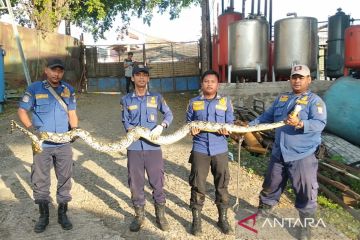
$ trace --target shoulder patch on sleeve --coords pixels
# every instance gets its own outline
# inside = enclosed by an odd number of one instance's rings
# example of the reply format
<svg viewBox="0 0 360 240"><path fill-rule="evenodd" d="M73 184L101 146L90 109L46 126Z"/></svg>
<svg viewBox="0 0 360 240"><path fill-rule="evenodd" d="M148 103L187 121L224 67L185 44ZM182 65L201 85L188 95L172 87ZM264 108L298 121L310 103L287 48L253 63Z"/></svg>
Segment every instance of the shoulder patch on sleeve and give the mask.
<svg viewBox="0 0 360 240"><path fill-rule="evenodd" d="M319 114L323 114L323 104L319 102L316 103L317 111Z"/></svg>

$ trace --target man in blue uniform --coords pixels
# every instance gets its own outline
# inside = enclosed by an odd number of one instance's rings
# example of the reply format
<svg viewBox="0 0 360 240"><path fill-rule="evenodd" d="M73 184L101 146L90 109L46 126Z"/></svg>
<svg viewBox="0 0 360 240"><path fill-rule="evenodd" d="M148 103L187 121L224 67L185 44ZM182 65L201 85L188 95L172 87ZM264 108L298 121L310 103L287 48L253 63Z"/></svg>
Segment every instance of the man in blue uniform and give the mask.
<svg viewBox="0 0 360 240"><path fill-rule="evenodd" d="M144 189L145 181L145 170L147 173L148 179L153 191L153 199L155 203L156 222L160 228L164 231L168 230L169 226L165 216L165 209L164 178L164 163L160 146L152 143L143 139L139 139L128 147L127 153L128 161L128 181L131 192L131 197L135 211L135 217L130 226L130 230L134 232L138 232L143 225L145 215L144 211L145 199ZM135 86L135 91L126 95L121 99L122 117L122 121L126 131L131 131L131 129L140 126L151 129L151 137L155 139L159 137L164 129L170 125L173 119L172 112L161 95L157 93L148 92L147 87L149 80L149 71L147 67L143 65L134 66L133 73L133 79ZM164 116L160 124L158 124L158 111L160 111Z"/></svg>
<svg viewBox="0 0 360 240"><path fill-rule="evenodd" d="M45 70L46 80L32 83L27 89L19 105L18 116L25 127L34 134L40 137L40 132L64 133L71 129L78 127L78 118L76 112L76 103L74 89L68 84L62 80L64 73L64 63L59 59L50 59ZM56 144L48 142L44 142L42 146L44 150L40 153L34 153L31 177L31 181L33 186L33 195L35 202L39 207L40 216L38 221L35 226L34 231L39 233L44 231L49 222L49 210L50 194L49 190L51 181L50 174L51 165L53 164L57 178L57 190L56 195L58 206L58 223L66 230L72 229L72 224L66 215L68 203L72 198L70 193L72 172L73 167L72 150L69 143L63 144ZM31 111L32 115L31 120L27 111Z"/></svg>
<svg viewBox="0 0 360 240"><path fill-rule="evenodd" d="M228 186L230 177L228 166L228 154L227 137L229 133L224 129L219 130L219 132L212 133L208 132L202 132L197 128L192 128L191 133L193 136L193 146L191 155L189 161L191 164L191 172L189 178L189 183L191 187L190 207L192 210L193 219L191 231L193 235L200 235L202 231L201 226L201 211L204 203L206 191L206 180L210 167L214 177L215 193L216 196L215 203L218 209L219 217L217 225L219 226L223 233L228 234L232 231L227 218L228 200L229 202ZM198 120L221 123L228 123L232 124L234 120L233 112L233 108L229 97L220 96L217 92L219 85L219 77L218 73L212 70L208 70L201 76L201 86L202 94L190 100L187 111L186 118L187 122Z"/></svg>
<svg viewBox="0 0 360 240"><path fill-rule="evenodd" d="M324 103L320 97L310 91L309 88L311 81L310 71L308 67L304 65L296 65L292 67L290 82L293 91L279 96L270 107L260 116L249 124L252 125L263 123L270 123L285 120L287 125L277 129L270 162L260 195L259 209L259 213L265 213L270 211L274 205L278 203L280 196L286 186L287 180L290 179L296 196L295 205L299 212L300 219L304 224L307 218L313 218L315 214L317 206L317 198L318 186L317 177L318 161L314 154L321 142L321 134L326 124L326 108ZM310 239L310 227L303 226L299 234L299 239ZM302 110L297 114L290 114L294 111L295 106Z"/></svg>

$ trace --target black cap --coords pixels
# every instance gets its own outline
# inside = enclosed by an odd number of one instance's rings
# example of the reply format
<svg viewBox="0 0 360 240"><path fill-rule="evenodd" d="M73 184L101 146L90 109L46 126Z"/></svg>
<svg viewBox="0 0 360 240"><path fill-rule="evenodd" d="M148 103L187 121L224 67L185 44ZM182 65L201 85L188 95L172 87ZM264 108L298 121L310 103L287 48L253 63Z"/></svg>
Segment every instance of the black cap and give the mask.
<svg viewBox="0 0 360 240"><path fill-rule="evenodd" d="M47 67L53 69L51 68L59 67L63 69L65 69L65 67L64 63L61 59L57 58L51 58L53 59L49 59L47 65Z"/></svg>
<svg viewBox="0 0 360 240"><path fill-rule="evenodd" d="M149 74L149 69L144 65L135 65L133 69L132 75L134 75L140 72L144 72Z"/></svg>

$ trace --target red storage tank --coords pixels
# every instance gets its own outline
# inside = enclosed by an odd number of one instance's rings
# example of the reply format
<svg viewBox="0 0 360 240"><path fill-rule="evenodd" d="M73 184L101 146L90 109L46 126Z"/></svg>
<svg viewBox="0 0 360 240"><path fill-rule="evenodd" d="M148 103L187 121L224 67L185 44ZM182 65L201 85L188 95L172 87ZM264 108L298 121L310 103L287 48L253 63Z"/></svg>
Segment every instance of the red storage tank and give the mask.
<svg viewBox="0 0 360 240"><path fill-rule="evenodd" d="M229 11L225 11L224 13L219 16L218 17L218 27L219 31L218 36L218 61L220 77L220 82L226 82L226 76L225 72L227 71L228 59L228 28L229 24L236 21L241 20L242 16L242 14L237 12Z"/></svg>
<svg viewBox="0 0 360 240"><path fill-rule="evenodd" d="M347 68L360 69L360 25L354 25L345 29L345 67Z"/></svg>
<svg viewBox="0 0 360 240"><path fill-rule="evenodd" d="M273 73L274 59L274 41L269 41L269 48L268 52L269 56L268 65L268 70L267 79L268 77L267 81L269 82L274 81L276 81L272 79L273 76L272 71Z"/></svg>

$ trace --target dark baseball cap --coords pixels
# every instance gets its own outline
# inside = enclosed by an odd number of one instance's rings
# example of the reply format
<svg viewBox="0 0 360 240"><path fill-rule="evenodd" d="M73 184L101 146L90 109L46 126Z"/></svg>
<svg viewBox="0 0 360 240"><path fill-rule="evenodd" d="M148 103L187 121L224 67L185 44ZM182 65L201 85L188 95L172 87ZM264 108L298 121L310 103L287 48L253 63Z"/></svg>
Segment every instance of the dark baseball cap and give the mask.
<svg viewBox="0 0 360 240"><path fill-rule="evenodd" d="M148 67L147 67L144 65L135 65L133 69L133 70L132 74L134 75L140 72L144 72L148 74L149 74L149 70Z"/></svg>
<svg viewBox="0 0 360 240"><path fill-rule="evenodd" d="M63 69L65 69L65 65L63 61L61 59L57 58L52 58L48 60L47 63L47 67L53 69L51 68L59 67Z"/></svg>

